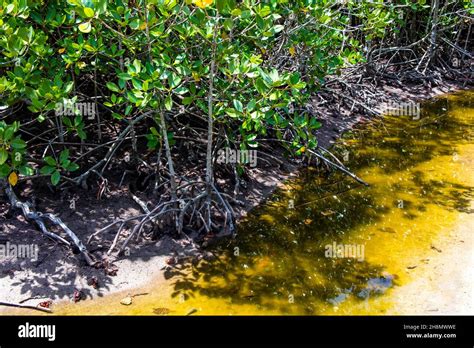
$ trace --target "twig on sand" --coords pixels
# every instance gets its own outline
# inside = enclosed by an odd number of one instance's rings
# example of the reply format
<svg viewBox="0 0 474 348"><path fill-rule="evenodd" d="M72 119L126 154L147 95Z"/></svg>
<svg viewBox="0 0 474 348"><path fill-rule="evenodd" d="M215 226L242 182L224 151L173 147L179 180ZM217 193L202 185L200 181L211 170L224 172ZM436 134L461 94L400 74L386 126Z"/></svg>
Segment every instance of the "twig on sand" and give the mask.
<svg viewBox="0 0 474 348"><path fill-rule="evenodd" d="M29 309L36 310L49 313L53 313L51 309L38 306L25 305L13 303L4 302L0 302L0 306L5 306L17 308Z"/></svg>
<svg viewBox="0 0 474 348"><path fill-rule="evenodd" d="M19 304L22 304L28 301L35 299L46 299L47 297L36 296L32 296L30 297L29 297L20 301L19 300Z"/></svg>

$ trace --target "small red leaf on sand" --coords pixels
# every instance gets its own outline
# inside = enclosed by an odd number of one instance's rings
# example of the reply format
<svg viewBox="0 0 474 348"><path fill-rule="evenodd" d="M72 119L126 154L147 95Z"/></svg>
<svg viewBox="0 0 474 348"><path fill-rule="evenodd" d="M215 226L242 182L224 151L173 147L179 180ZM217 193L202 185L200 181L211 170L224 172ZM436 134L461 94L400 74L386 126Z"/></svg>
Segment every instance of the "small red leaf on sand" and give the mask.
<svg viewBox="0 0 474 348"><path fill-rule="evenodd" d="M84 295L83 295L82 291L75 289L74 292L73 297L73 301L76 303L83 299Z"/></svg>
<svg viewBox="0 0 474 348"><path fill-rule="evenodd" d="M44 301L39 303L38 306L45 308L50 308L51 304L52 306L52 301L50 300L46 301Z"/></svg>
<svg viewBox="0 0 474 348"><path fill-rule="evenodd" d="M176 263L176 259L175 257L171 257L167 259L166 260L166 264L171 265L177 264Z"/></svg>
<svg viewBox="0 0 474 348"><path fill-rule="evenodd" d="M97 289L99 286L97 277L93 276L94 277L89 278L87 282L88 285L94 287L92 288Z"/></svg>

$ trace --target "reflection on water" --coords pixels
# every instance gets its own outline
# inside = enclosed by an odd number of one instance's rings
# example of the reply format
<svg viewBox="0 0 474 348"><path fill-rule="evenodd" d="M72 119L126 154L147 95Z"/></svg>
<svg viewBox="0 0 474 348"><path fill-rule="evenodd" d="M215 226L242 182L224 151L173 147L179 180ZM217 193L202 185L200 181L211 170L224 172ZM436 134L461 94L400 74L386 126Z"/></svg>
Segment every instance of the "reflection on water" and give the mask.
<svg viewBox="0 0 474 348"><path fill-rule="evenodd" d="M346 166L372 185L365 187L338 173L321 173L314 169L306 169L298 179L290 182L264 205L257 209L241 224L238 239L213 251L219 258L211 262L204 262L168 272L170 290L144 299L131 310L135 314L153 314L153 308L167 308L175 314L186 314L190 308L197 314L381 314L390 306L390 290L410 281L410 269L416 266L431 250L439 237L455 224L460 214L473 213L469 208L474 192L474 182L472 177L474 152L473 131L474 105L473 92L464 92L435 100L423 106L421 120L400 116L391 116L363 125L344 136L332 150L341 157L347 159Z"/></svg>

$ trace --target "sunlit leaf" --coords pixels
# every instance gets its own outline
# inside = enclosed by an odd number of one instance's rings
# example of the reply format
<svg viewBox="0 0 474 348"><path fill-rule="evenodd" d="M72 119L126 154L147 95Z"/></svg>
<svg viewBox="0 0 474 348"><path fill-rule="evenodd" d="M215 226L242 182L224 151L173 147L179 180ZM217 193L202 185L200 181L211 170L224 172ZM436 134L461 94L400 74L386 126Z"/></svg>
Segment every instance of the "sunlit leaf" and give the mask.
<svg viewBox="0 0 474 348"><path fill-rule="evenodd" d="M203 9L208 7L213 4L213 1L215 0L193 0L193 4L194 4L200 8Z"/></svg>
<svg viewBox="0 0 474 348"><path fill-rule="evenodd" d="M8 178L8 182L9 182L11 186L16 186L16 185L18 182L18 177L17 173L13 171L14 172L11 172Z"/></svg>
<svg viewBox="0 0 474 348"><path fill-rule="evenodd" d="M84 14L89 18L90 18L94 17L94 13L95 14L93 9L87 7L85 8L84 9Z"/></svg>
<svg viewBox="0 0 474 348"><path fill-rule="evenodd" d="M81 23L78 27L79 30L84 33L89 33L91 31L92 27L90 22L83 22L85 23Z"/></svg>

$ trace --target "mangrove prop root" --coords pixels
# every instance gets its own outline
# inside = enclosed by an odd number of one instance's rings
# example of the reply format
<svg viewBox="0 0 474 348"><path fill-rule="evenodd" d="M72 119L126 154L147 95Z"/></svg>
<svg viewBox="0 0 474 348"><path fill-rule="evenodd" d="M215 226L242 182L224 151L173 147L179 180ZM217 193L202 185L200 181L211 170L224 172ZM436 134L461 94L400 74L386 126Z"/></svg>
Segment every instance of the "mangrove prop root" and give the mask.
<svg viewBox="0 0 474 348"><path fill-rule="evenodd" d="M45 220L49 220L52 224L60 227L67 235L83 256L88 265L92 266L96 264L96 262L78 237L61 219L52 214L48 213L34 212L28 203L21 202L18 198L10 185L2 182L0 186L5 187L5 192L9 200L12 207L21 210L26 219L35 222L43 234L54 240L71 247L71 243L62 237L49 231L46 226Z"/></svg>
<svg viewBox="0 0 474 348"><path fill-rule="evenodd" d="M210 196L207 191L203 191L195 197L187 197L183 196L178 199L172 199L157 204L153 209L149 209L146 204L133 194L131 194L133 199L142 209L145 213L126 219L121 219L113 222L93 234L88 241L89 242L98 234L115 226L118 226L118 230L107 254L112 255L113 250L117 250L112 256L117 259L125 249L134 236L139 236L146 223L153 223L158 224L160 219L168 220L168 224L173 221L172 225L177 225L177 232L181 237L191 240L190 237L183 232L185 216L188 215L190 222L195 215L197 221L199 218L208 232L219 227L213 220L214 216L223 216L222 228L218 235L225 236L236 237L235 213L225 197L228 195L220 192L212 183ZM122 243L120 247L117 247L120 237L126 225L134 220L138 221ZM203 182L196 182L185 185L189 187L202 184ZM235 200L236 204L242 202ZM203 208L207 212L202 212ZM211 204L215 209L211 208Z"/></svg>
<svg viewBox="0 0 474 348"><path fill-rule="evenodd" d="M309 152L316 156L316 157L320 159L331 166L337 169L345 174L349 176L356 181L366 186L370 186L368 183L361 179L353 173L349 171L346 167L341 164L337 164L328 159L319 153L309 150Z"/></svg>

